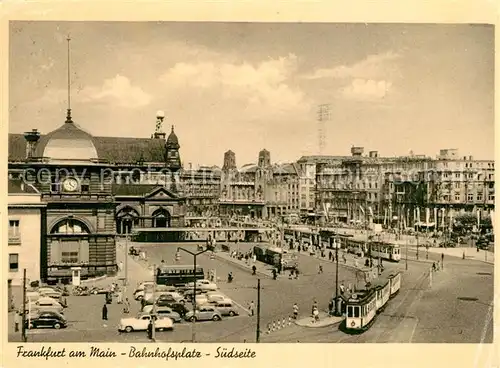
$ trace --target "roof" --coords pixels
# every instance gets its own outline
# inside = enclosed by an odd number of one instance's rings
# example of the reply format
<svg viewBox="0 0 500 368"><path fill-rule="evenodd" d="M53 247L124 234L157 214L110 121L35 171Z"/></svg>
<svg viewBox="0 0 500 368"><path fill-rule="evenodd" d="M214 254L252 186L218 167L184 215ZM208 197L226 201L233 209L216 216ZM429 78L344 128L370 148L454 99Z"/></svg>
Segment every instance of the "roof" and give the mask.
<svg viewBox="0 0 500 368"><path fill-rule="evenodd" d="M171 132L167 139L166 143L167 147L172 148L178 149L180 147L178 141L178 139L174 131L174 126L172 126Z"/></svg>
<svg viewBox="0 0 500 368"><path fill-rule="evenodd" d="M9 179L8 182L8 193L11 194L39 194L35 187L30 184L24 184L21 180L17 180Z"/></svg>
<svg viewBox="0 0 500 368"><path fill-rule="evenodd" d="M119 163L124 164L142 162L165 162L165 143L164 139L146 138L110 137L93 137L93 142L98 153L99 159L106 160L112 163ZM26 156L26 142L23 134L15 134L9 133L9 143L8 159L10 162L17 161L24 161ZM48 135L41 136L38 146L46 143ZM36 154L42 149L37 148Z"/></svg>
<svg viewBox="0 0 500 368"><path fill-rule="evenodd" d="M112 184L112 191L113 195L122 196L143 196L152 192L154 189L162 187L162 185L154 184Z"/></svg>

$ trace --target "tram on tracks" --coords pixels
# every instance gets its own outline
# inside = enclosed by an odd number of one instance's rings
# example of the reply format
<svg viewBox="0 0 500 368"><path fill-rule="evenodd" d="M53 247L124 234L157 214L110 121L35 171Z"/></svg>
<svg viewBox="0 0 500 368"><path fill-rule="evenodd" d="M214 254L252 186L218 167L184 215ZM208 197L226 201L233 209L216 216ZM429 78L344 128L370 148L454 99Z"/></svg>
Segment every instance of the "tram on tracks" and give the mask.
<svg viewBox="0 0 500 368"><path fill-rule="evenodd" d="M341 241L343 241L348 252L361 256L361 255L370 256L374 258L379 258L390 261L395 262L400 262L401 258L401 249L399 245L376 241L364 241L346 238Z"/></svg>
<svg viewBox="0 0 500 368"><path fill-rule="evenodd" d="M349 333L361 333L370 328L375 321L377 314L383 311L389 301L399 292L401 285L401 273L397 271L387 271L362 290L356 291L344 297L346 300L346 309L345 330Z"/></svg>

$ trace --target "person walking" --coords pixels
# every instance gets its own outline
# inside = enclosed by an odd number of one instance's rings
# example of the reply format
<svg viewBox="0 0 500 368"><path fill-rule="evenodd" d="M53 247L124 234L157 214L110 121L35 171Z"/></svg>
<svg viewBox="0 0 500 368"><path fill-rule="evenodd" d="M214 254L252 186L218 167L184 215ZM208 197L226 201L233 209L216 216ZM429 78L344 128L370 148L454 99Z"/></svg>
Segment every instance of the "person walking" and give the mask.
<svg viewBox="0 0 500 368"><path fill-rule="evenodd" d="M123 311L125 314L129 314L130 310L130 306L129 299L127 298L125 298L124 306L123 307Z"/></svg>
<svg viewBox="0 0 500 368"><path fill-rule="evenodd" d="M323 268L321 264L320 264L318 268L318 274L322 274L323 272Z"/></svg>
<svg viewBox="0 0 500 368"><path fill-rule="evenodd" d="M104 320L108 320L108 313L107 304L105 303L102 308L102 319Z"/></svg>
<svg viewBox="0 0 500 368"><path fill-rule="evenodd" d="M249 304L249 312L250 316L254 316L254 310L255 308L254 301L251 301Z"/></svg>
<svg viewBox="0 0 500 368"><path fill-rule="evenodd" d="M298 279L299 275L299 270L297 267L295 270L295 279Z"/></svg>
<svg viewBox="0 0 500 368"><path fill-rule="evenodd" d="M276 268L273 268L272 270L273 280L276 280L277 278L277 273Z"/></svg>

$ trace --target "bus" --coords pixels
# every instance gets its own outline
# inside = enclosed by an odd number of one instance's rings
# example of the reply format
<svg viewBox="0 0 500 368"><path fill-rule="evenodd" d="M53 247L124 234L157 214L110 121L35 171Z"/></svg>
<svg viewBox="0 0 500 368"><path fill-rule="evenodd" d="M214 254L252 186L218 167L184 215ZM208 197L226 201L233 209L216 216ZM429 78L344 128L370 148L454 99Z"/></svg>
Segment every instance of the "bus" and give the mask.
<svg viewBox="0 0 500 368"><path fill-rule="evenodd" d="M197 280L205 279L203 267L197 266L195 270L193 265L162 265L157 268L156 273L156 283L159 285L176 286L183 286L190 282L194 282Z"/></svg>

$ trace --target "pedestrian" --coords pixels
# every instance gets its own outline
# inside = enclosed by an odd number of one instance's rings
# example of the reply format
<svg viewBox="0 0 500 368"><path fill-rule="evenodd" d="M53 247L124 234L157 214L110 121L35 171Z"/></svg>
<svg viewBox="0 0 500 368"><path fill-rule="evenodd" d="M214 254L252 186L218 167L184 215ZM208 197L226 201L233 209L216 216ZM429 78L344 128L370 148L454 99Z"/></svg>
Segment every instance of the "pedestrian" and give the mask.
<svg viewBox="0 0 500 368"><path fill-rule="evenodd" d="M299 308L297 304L298 303L294 303L293 308L293 317L296 321L298 317Z"/></svg>
<svg viewBox="0 0 500 368"><path fill-rule="evenodd" d="M252 275L256 275L256 271L257 269L255 265L253 265L252 268Z"/></svg>
<svg viewBox="0 0 500 368"><path fill-rule="evenodd" d="M444 253L442 253L441 256L441 268L444 269Z"/></svg>
<svg viewBox="0 0 500 368"><path fill-rule="evenodd" d="M123 302L123 293L120 289L117 293L117 304L122 304Z"/></svg>
<svg viewBox="0 0 500 368"><path fill-rule="evenodd" d="M128 298L125 298L124 307L123 305L123 310L124 314L129 314L130 309L130 305L129 300Z"/></svg>
<svg viewBox="0 0 500 368"><path fill-rule="evenodd" d="M313 323L315 323L319 321L319 310L316 308L314 308L312 315L313 313Z"/></svg>
<svg viewBox="0 0 500 368"><path fill-rule="evenodd" d="M345 254L342 255L342 256L344 263L345 265L347 261Z"/></svg>
<svg viewBox="0 0 500 368"><path fill-rule="evenodd" d="M274 267L272 271L273 279L274 280L278 279L277 278L277 272L275 268Z"/></svg>
<svg viewBox="0 0 500 368"><path fill-rule="evenodd" d="M250 316L254 316L254 301L251 301L249 304L249 312Z"/></svg>
<svg viewBox="0 0 500 368"><path fill-rule="evenodd" d="M19 330L20 319L21 315L20 311L16 310L14 313L14 322L15 332L18 332Z"/></svg>
<svg viewBox="0 0 500 368"><path fill-rule="evenodd" d="M323 268L321 264L320 263L318 270L318 274L322 274L323 272Z"/></svg>
<svg viewBox="0 0 500 368"><path fill-rule="evenodd" d="M299 270L297 267L295 270L295 279L298 279L299 275Z"/></svg>
<svg viewBox="0 0 500 368"><path fill-rule="evenodd" d="M108 311L106 303L103 305L102 312L102 319L104 320L108 320Z"/></svg>
<svg viewBox="0 0 500 368"><path fill-rule="evenodd" d="M333 255L333 254L330 250L329 255L329 261L332 261Z"/></svg>

